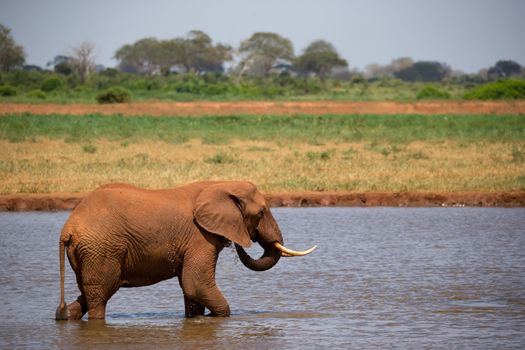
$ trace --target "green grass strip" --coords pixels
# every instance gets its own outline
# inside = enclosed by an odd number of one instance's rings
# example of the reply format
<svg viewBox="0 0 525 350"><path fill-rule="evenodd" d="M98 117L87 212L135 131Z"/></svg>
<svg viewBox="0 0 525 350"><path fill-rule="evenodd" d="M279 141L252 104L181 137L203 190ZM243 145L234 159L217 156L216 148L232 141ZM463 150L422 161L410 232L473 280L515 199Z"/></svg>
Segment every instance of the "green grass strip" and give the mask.
<svg viewBox="0 0 525 350"><path fill-rule="evenodd" d="M143 140L159 140L172 143L182 143L194 138L200 138L206 143L227 143L230 139L308 142L354 142L364 140L371 140L380 142L405 143L420 140L428 141L449 139L463 141L525 141L525 116L500 116L480 115L476 116L418 115L310 115L288 116L213 116L191 117L155 117L141 116L137 117L90 115L81 116L65 115L43 115L19 114L0 116L0 139L9 140L13 142L29 140L41 137L53 139L64 139L69 142L83 142L101 139L120 141L139 142Z"/></svg>

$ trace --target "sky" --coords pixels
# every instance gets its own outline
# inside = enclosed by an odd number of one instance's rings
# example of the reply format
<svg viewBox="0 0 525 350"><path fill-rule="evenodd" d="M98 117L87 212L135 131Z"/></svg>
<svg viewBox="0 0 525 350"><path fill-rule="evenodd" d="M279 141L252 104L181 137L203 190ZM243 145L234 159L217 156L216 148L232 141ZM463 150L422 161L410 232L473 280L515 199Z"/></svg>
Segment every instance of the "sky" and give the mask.
<svg viewBox="0 0 525 350"><path fill-rule="evenodd" d="M318 38L332 43L351 68L363 69L370 63L389 64L392 59L409 56L416 60L429 60L447 63L454 69L470 74L491 66L497 61L503 59L513 60L525 66L525 0L285 0L83 0L0 0L0 23L9 28L16 42L25 48L27 64L35 64L43 67L58 54L71 54L71 49L86 40L95 44L96 62L111 68L118 63L112 58L118 48L146 37L165 39L186 36L190 30L201 30L209 34L214 41L236 47L255 32L268 31L277 33L291 40L296 54L300 54L307 45Z"/></svg>

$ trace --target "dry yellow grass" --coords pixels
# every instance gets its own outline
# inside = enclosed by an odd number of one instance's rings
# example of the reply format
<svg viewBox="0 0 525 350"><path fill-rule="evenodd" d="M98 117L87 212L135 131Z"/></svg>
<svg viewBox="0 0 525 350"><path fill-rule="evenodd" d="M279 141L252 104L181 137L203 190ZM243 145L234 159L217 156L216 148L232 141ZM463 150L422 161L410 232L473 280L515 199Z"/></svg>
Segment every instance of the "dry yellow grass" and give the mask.
<svg viewBox="0 0 525 350"><path fill-rule="evenodd" d="M197 180L242 179L253 181L263 190L269 192L310 190L349 191L422 191L445 192L524 190L525 186L525 142L478 143L466 144L454 141L438 142L415 142L404 145L393 145L366 142L346 143L329 143L317 145L293 142L286 143L234 140L224 145L211 145L195 140L180 144L151 141L130 144L101 140L89 144L69 143L59 140L38 139L33 142L26 141L15 143L0 140L0 194L68 192L86 192L108 182L124 182L147 188L166 188Z"/></svg>

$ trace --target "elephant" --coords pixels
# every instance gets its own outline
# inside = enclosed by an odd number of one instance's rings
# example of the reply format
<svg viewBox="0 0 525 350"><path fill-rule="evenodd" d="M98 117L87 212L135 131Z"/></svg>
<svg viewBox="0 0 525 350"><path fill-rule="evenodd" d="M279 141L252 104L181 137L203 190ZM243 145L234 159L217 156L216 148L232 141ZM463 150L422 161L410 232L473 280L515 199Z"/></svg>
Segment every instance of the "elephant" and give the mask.
<svg viewBox="0 0 525 350"><path fill-rule="evenodd" d="M78 320L88 313L88 319L104 319L108 301L120 287L140 287L177 277L183 293L186 317L202 316L208 308L210 316L230 316L230 306L216 285L215 276L216 263L221 250L233 242L241 262L250 270L263 271L272 268L282 256L301 256L311 253L316 247L303 251L295 251L284 247L282 234L263 196L252 183L240 181L201 181L170 189L152 190L143 189L127 184L112 184L101 186L86 196L75 208L64 225L59 239L60 283L60 303L56 311L55 320ZM75 273L80 295L74 302L66 305L64 296L65 258L66 253L72 269ZM256 242L265 250L259 259L254 259L243 249L251 246L251 242Z"/></svg>

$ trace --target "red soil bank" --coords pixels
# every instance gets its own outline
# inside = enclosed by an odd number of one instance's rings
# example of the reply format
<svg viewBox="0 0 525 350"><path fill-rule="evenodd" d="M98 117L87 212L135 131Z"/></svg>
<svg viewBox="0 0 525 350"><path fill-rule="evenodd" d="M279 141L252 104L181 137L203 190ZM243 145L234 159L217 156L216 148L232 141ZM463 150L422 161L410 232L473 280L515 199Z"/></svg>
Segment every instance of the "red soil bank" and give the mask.
<svg viewBox="0 0 525 350"><path fill-rule="evenodd" d="M525 207L525 192L501 192L479 193L423 193L415 192L381 193L325 192L297 192L295 193L282 193L266 194L265 196L270 206L275 207L303 207L326 206L364 207L373 206L408 207L435 207L439 206L448 207L452 206ZM55 194L13 194L0 196L0 211L22 211L39 210L43 211L64 210L71 210L78 204L85 195L80 193L59 193Z"/></svg>

